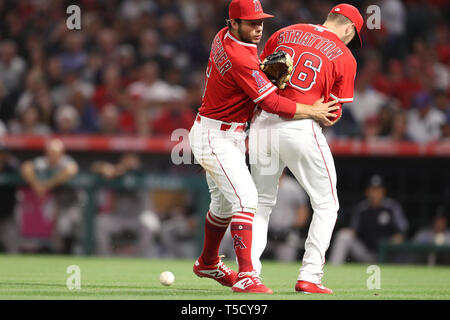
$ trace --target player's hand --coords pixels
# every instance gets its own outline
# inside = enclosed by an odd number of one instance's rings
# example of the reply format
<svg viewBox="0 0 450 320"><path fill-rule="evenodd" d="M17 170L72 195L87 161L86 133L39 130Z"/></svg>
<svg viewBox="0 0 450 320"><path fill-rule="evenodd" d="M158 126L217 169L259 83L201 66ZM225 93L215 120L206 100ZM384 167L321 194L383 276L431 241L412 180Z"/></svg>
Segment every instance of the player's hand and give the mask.
<svg viewBox="0 0 450 320"><path fill-rule="evenodd" d="M323 95L320 99L315 102L312 106L312 113L311 118L320 124L320 125L328 127L335 123L329 119L333 119L337 117L337 115L332 113L340 108L336 106L337 100L334 100L324 103L324 98Z"/></svg>
<svg viewBox="0 0 450 320"><path fill-rule="evenodd" d="M295 104L297 108L293 120L306 119L312 119L324 126L329 126L334 123L329 119L333 119L337 116L332 113L340 108L334 105L339 101L335 100L324 103L324 96L319 99L312 105L308 105L300 103Z"/></svg>

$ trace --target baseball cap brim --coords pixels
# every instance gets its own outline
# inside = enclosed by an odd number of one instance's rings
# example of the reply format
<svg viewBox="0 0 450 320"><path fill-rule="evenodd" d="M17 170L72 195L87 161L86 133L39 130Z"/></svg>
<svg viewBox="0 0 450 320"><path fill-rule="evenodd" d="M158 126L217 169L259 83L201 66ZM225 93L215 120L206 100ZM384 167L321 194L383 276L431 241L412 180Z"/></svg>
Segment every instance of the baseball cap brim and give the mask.
<svg viewBox="0 0 450 320"><path fill-rule="evenodd" d="M355 27L355 33L356 31L354 38L349 42L347 46L352 49L358 49L362 47L362 41L360 36L358 32Z"/></svg>
<svg viewBox="0 0 450 320"><path fill-rule="evenodd" d="M260 19L273 18L274 16L272 15L261 12L259 13L247 16L240 17L240 19L245 20L256 20Z"/></svg>

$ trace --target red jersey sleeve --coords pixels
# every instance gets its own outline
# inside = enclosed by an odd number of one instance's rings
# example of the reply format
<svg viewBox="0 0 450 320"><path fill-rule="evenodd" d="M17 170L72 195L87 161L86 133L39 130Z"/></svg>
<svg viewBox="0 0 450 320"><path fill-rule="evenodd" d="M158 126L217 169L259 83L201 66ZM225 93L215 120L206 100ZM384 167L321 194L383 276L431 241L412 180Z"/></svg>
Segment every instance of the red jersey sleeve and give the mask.
<svg viewBox="0 0 450 320"><path fill-rule="evenodd" d="M342 104L345 103L353 102L354 88L354 83L356 75L356 69L357 67L355 59L348 59L338 65L336 69L337 74L336 76L336 80L331 91L330 96L332 98L338 100L338 102Z"/></svg>

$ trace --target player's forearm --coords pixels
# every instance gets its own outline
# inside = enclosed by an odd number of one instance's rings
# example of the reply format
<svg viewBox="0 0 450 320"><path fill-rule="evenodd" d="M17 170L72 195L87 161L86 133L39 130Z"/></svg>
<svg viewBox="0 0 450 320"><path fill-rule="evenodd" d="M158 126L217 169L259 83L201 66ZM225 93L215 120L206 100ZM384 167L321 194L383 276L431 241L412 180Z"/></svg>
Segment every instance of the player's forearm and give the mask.
<svg viewBox="0 0 450 320"><path fill-rule="evenodd" d="M24 163L21 168L21 174L23 178L29 185L33 186L39 182L37 178L32 165L31 162L28 161Z"/></svg>
<svg viewBox="0 0 450 320"><path fill-rule="evenodd" d="M78 166L74 164L71 164L63 170L56 175L46 181L45 184L49 189L51 189L67 182L78 172Z"/></svg>
<svg viewBox="0 0 450 320"><path fill-rule="evenodd" d="M296 113L297 109L296 103L291 100L274 93L268 95L265 99L261 100L258 104L262 109L270 113L278 114L282 117L289 118L293 118Z"/></svg>
<svg viewBox="0 0 450 320"><path fill-rule="evenodd" d="M313 110L311 107L311 105L308 105L300 103L296 103L296 112L294 116L292 118L296 120L303 119L313 118L314 114Z"/></svg>

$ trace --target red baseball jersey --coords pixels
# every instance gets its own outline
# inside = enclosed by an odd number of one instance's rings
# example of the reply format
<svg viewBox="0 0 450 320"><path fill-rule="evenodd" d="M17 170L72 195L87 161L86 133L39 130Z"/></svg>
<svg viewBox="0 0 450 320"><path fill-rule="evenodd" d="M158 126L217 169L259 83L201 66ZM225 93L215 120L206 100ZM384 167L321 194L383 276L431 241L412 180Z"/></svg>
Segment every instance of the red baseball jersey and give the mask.
<svg viewBox="0 0 450 320"><path fill-rule="evenodd" d="M239 41L228 31L228 28L224 28L218 32L213 41L207 69L202 104L199 110L199 114L206 117L227 122L238 122L242 123L247 122L251 119L256 104L277 89L260 69L260 63L256 45Z"/></svg>
<svg viewBox="0 0 450 320"><path fill-rule="evenodd" d="M322 96L328 101L335 99L341 104L353 101L354 83L356 72L356 61L348 47L330 30L320 25L297 24L278 30L269 38L261 55L261 61L267 56L279 50L283 50L290 54L294 61L294 69L289 82L284 90L279 90L279 94L292 100L306 104L312 104Z"/></svg>

